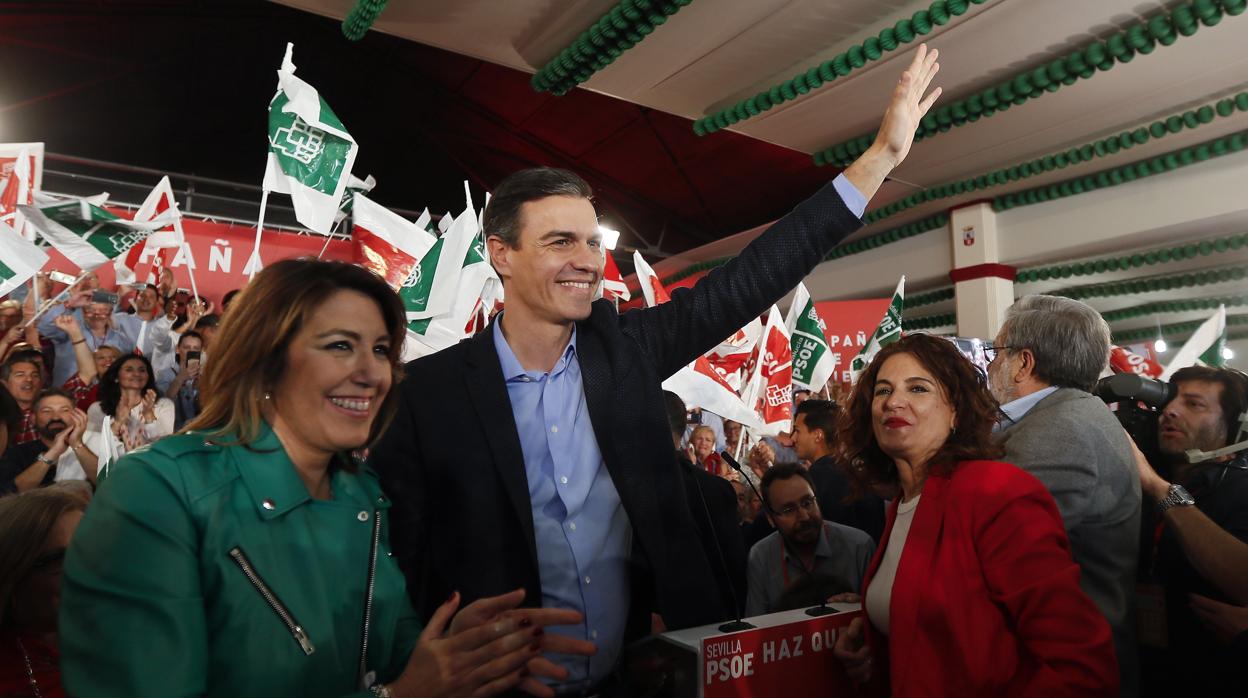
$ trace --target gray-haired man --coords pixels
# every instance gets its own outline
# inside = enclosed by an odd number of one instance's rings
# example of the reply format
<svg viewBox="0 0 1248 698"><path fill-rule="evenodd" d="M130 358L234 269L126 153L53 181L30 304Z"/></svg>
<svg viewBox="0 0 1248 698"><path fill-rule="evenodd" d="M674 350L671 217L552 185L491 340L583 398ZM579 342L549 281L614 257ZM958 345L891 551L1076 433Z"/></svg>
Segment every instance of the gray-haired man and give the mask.
<svg viewBox="0 0 1248 698"><path fill-rule="evenodd" d="M998 438L1006 450L1005 460L1023 468L1043 482L1053 496L1063 518L1075 561L1081 566L1081 587L1102 611L1113 629L1124 696L1137 695L1139 682L1135 640L1134 591L1139 549L1141 491L1127 434L1104 403L1090 393L1109 359L1110 331L1099 313L1082 302L1054 296L1030 295L1019 299L1007 312L1006 320L995 340L989 370L990 388L1003 409Z"/></svg>

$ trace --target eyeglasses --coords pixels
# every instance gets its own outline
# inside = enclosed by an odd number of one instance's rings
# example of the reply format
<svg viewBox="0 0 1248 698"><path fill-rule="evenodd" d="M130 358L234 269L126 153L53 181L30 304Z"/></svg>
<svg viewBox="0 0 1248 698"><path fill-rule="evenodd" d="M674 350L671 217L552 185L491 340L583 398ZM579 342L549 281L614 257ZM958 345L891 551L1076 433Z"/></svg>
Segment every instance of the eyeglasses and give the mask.
<svg viewBox="0 0 1248 698"><path fill-rule="evenodd" d="M985 357L989 363L994 362L999 352L1015 349L1015 347L1009 346L983 346Z"/></svg>
<svg viewBox="0 0 1248 698"><path fill-rule="evenodd" d="M810 513L817 509L817 499L813 496L807 496L796 503L788 505L777 511L773 511L774 515L787 518L795 515L799 509Z"/></svg>

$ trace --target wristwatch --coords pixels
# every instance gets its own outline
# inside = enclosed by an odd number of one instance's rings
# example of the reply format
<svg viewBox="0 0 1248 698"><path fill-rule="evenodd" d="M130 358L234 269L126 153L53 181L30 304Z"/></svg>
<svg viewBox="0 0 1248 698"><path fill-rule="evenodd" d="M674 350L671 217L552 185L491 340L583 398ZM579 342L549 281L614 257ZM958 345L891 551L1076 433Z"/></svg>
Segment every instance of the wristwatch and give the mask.
<svg viewBox="0 0 1248 698"><path fill-rule="evenodd" d="M1158 512L1162 513L1171 508L1177 506L1193 506L1196 502L1189 493L1183 486L1176 484L1171 484L1167 496L1158 502L1157 507Z"/></svg>
<svg viewBox="0 0 1248 698"><path fill-rule="evenodd" d="M371 695L381 698L391 698L393 694L392 693L387 685L379 683L370 686L370 691Z"/></svg>
<svg viewBox="0 0 1248 698"><path fill-rule="evenodd" d="M49 458L43 453L41 453L36 456L36 460L45 464L53 467L57 465L57 461Z"/></svg>

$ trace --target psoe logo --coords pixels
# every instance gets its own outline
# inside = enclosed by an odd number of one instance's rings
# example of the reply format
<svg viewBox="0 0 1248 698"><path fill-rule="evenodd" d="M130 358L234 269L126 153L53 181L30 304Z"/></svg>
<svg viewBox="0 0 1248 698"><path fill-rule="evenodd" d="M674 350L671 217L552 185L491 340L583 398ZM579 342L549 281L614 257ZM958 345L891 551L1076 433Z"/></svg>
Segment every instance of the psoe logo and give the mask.
<svg viewBox="0 0 1248 698"><path fill-rule="evenodd" d="M320 155L324 148L324 132L310 126L297 115L289 128L283 127L278 129L273 138L272 145L286 156L296 160L305 165L309 165Z"/></svg>
<svg viewBox="0 0 1248 698"><path fill-rule="evenodd" d="M975 229L971 225L963 228L962 232L963 234L963 242L964 246L973 246L975 242Z"/></svg>

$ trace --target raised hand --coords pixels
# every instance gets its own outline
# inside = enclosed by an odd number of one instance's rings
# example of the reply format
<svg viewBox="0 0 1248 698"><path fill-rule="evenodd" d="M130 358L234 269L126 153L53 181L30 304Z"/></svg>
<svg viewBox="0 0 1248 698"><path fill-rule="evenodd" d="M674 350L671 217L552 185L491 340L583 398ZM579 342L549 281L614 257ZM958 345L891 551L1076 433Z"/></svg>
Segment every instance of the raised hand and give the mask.
<svg viewBox="0 0 1248 698"><path fill-rule="evenodd" d="M53 322L55 326L65 332L72 340L76 341L82 338L81 326L74 315L69 313L65 313L56 317Z"/></svg>
<svg viewBox="0 0 1248 698"><path fill-rule="evenodd" d="M937 61L939 53L935 48L929 51L926 44L921 44L907 70L901 75L877 133L874 145L895 167L902 162L907 155L913 142L914 135L922 119L942 92L940 86L924 96L939 68Z"/></svg>

